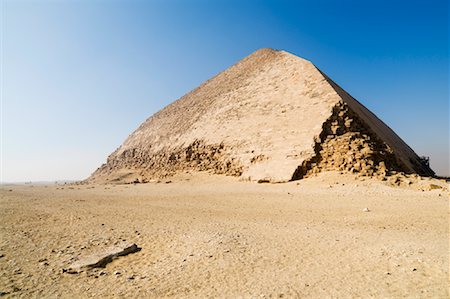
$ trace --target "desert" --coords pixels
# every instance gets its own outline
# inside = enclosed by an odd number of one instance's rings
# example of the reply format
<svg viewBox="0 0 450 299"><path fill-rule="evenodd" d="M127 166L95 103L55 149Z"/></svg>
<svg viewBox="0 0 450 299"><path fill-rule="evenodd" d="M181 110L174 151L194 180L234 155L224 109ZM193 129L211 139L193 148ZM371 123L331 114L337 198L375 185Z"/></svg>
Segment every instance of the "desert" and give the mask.
<svg viewBox="0 0 450 299"><path fill-rule="evenodd" d="M157 180L143 184L41 184L3 185L0 192L0 290L5 297L34 298L51 297L66 298L109 297L128 298L334 298L338 297L379 298L447 298L449 283L449 250L448 233L449 201L448 182L419 177L399 186L377 179L336 172L323 172L302 180L279 184L260 184L205 172L189 172L179 174L169 179ZM104 252L123 242L135 244L142 250L118 258L100 268L85 269L75 274L64 271L77 261Z"/></svg>
<svg viewBox="0 0 450 299"><path fill-rule="evenodd" d="M96 1L0 0L0 298L184 298L188 299L293 298L311 299L346 298L398 299L403 298L450 298L450 232L449 1L306 1L224 1L167 0L163 1Z"/></svg>
<svg viewBox="0 0 450 299"><path fill-rule="evenodd" d="M254 52L148 118L86 179L74 182L50 183L2 184L0 191L0 291L2 296L26 298L72 298L111 297L130 298L418 298L422 297L445 298L449 296L449 186L447 178L435 176L427 157L420 157L390 128L374 114L340 87L310 62L287 52L264 48Z"/></svg>

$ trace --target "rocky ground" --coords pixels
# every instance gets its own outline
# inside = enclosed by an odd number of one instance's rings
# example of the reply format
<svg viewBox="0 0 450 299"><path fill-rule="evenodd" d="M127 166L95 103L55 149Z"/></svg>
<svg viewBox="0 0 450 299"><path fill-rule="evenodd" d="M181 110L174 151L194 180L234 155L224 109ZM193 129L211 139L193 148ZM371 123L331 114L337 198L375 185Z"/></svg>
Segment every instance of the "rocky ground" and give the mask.
<svg viewBox="0 0 450 299"><path fill-rule="evenodd" d="M46 297L139 297L162 298L166 297L279 298L299 297L306 298L341 297L388 298L449 298L449 193L447 183L413 176L391 176L384 181L330 172L297 181L281 184L260 184L240 181L236 178L203 174L184 174L165 180L133 185L5 185L0 187L0 290L5 297L41 298ZM86 267L78 271L67 271L72 265L82 263L92 257L103 257L122 244L136 244L140 249L117 255L100 268Z"/></svg>

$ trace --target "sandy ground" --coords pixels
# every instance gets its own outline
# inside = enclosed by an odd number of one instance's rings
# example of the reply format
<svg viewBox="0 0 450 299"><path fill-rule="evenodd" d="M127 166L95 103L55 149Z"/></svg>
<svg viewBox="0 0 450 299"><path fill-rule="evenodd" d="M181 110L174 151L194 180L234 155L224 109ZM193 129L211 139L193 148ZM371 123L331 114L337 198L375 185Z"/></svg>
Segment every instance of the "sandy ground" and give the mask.
<svg viewBox="0 0 450 299"><path fill-rule="evenodd" d="M389 187L377 181L329 173L300 181L281 184L260 184L238 181L234 178L200 174L179 176L170 182L113 186L92 185L70 186L46 185L10 185L0 187L0 290L8 297L40 298L45 297L148 297L291 298L361 297L392 298L449 298L449 194L441 189L426 192ZM100 252L120 241L135 243L143 250L114 260L106 268L75 274L63 273L63 269L80 259Z"/></svg>

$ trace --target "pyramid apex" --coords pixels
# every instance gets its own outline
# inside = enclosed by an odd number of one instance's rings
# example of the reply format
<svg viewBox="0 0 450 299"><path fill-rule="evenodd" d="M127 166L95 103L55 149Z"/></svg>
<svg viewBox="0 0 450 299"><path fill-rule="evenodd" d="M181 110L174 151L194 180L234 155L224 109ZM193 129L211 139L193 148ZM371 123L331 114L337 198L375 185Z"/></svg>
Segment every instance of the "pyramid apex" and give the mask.
<svg viewBox="0 0 450 299"><path fill-rule="evenodd" d="M261 48L255 51L254 53L255 53L262 52L260 53L269 52L278 52L281 50L277 50L269 47L263 47L265 48Z"/></svg>
<svg viewBox="0 0 450 299"><path fill-rule="evenodd" d="M267 47L265 48L261 48L255 51L240 61L240 63L247 63L256 64L269 62L275 59L280 58L289 59L293 61L300 61L306 63L313 64L310 61L289 52L283 50L279 50Z"/></svg>
<svg viewBox="0 0 450 299"><path fill-rule="evenodd" d="M246 57L256 58L268 56L288 56L294 59L298 59L309 63L313 63L309 60L304 58L290 52L283 50L274 49L269 47L264 47L266 48L261 48L255 51L251 54Z"/></svg>
<svg viewBox="0 0 450 299"><path fill-rule="evenodd" d="M281 52L281 51L270 48L260 48L253 52L249 55L246 57L260 57L269 55L273 55L278 53Z"/></svg>

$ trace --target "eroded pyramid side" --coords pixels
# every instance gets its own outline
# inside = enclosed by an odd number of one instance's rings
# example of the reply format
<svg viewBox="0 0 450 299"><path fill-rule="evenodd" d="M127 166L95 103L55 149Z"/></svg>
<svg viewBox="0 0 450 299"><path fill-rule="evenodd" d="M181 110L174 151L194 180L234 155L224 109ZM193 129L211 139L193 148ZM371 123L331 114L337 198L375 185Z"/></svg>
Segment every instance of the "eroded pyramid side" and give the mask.
<svg viewBox="0 0 450 299"><path fill-rule="evenodd" d="M373 113L338 85L325 74L321 72L324 77L336 91L353 115L359 118L360 122L365 124L368 132L375 138L386 145L390 152L392 152L395 157L398 166L402 168L392 169L395 170L407 173L414 173L425 176L432 176L436 173L413 151L413 149L405 142L388 126Z"/></svg>

